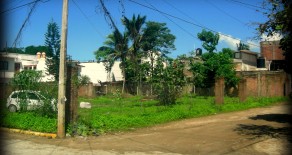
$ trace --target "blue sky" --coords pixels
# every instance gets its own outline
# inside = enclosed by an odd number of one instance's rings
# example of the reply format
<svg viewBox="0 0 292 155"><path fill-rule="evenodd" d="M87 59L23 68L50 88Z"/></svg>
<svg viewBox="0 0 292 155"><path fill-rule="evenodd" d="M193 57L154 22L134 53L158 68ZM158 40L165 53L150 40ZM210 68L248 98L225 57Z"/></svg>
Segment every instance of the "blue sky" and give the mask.
<svg viewBox="0 0 292 155"><path fill-rule="evenodd" d="M251 51L259 52L259 41L253 39L256 35L256 26L252 23L267 21L266 17L261 12L261 6L262 0L104 0L106 6L112 15L115 22L120 30L124 30L121 20L124 11L124 15L129 18L134 14L146 15L146 20L166 23L172 34L176 36L175 47L177 48L168 55L174 58L178 55L187 54L196 48L201 48L202 43L197 37L197 33L201 32L203 27L220 33L220 40L216 50L220 51L223 48L227 48L236 49L236 44L240 40L246 43L250 43ZM103 45L107 35L114 31L109 26L100 8L99 0L69 0L68 38L67 45L67 54L71 55L74 60L84 61L96 59L93 52ZM17 47L24 47L32 45L36 46L40 45L44 45L45 35L48 23L53 20L58 24L61 30L62 0L41 0L32 14L28 23L23 30L22 35ZM31 5L27 5L4 13L6 25L4 26L5 30L5 36L1 44L1 48L5 47L6 41L8 46L12 46L19 30L29 12ZM1 5L5 4L4 9L14 8L35 0L7 0L0 2ZM154 10L156 9L172 16L164 15ZM124 5L124 10L120 2ZM144 6L154 8L150 9ZM136 3L144 5L142 6Z"/></svg>

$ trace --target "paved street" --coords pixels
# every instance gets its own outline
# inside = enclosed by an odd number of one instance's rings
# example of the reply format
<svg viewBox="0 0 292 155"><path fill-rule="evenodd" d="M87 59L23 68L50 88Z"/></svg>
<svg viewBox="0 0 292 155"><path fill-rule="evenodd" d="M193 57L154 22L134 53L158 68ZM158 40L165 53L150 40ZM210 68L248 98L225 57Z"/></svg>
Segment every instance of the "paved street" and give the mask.
<svg viewBox="0 0 292 155"><path fill-rule="evenodd" d="M290 112L291 108L291 104L282 103L278 105L264 108L258 108L244 111L222 114L218 114L211 116L199 118L188 119L169 123L148 128L140 129L130 132L126 132L100 136L96 137L80 137L61 139L51 139L24 134L3 132L1 138L1 154L9 155L20 154L29 154L46 155L55 154L66 155L80 154L117 155L121 154L132 155L146 155L150 154L165 155L192 154L236 154L240 155L246 154L265 155L263 154L277 155L290 154L291 144L291 117Z"/></svg>

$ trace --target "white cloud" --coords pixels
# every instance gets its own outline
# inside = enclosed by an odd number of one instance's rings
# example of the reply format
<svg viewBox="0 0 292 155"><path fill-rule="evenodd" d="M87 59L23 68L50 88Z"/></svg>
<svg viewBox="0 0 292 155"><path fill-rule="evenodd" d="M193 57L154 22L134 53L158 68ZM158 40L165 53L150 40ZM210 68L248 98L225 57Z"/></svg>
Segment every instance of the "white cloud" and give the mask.
<svg viewBox="0 0 292 155"><path fill-rule="evenodd" d="M237 50L237 46L240 42L241 41L245 44L249 45L251 51L258 52L260 51L260 47L258 46L260 46L258 41L251 40L243 41L240 39L234 37L230 35L227 35L219 33L220 37L219 42L226 43L229 47L230 49Z"/></svg>
<svg viewBox="0 0 292 155"><path fill-rule="evenodd" d="M260 50L260 46L259 41L247 40L246 42L249 46L250 47L250 51L259 52Z"/></svg>
<svg viewBox="0 0 292 155"><path fill-rule="evenodd" d="M219 42L223 42L227 44L229 47L229 48L233 49L237 49L237 44L239 44L240 40L241 39L236 39L230 35L224 35L220 33L219 34L220 37Z"/></svg>
<svg viewBox="0 0 292 155"><path fill-rule="evenodd" d="M281 39L282 37L282 35L278 33L274 33L276 34L273 34L273 36L268 36L270 37L266 36L268 35L262 34L261 39L261 41L277 41Z"/></svg>

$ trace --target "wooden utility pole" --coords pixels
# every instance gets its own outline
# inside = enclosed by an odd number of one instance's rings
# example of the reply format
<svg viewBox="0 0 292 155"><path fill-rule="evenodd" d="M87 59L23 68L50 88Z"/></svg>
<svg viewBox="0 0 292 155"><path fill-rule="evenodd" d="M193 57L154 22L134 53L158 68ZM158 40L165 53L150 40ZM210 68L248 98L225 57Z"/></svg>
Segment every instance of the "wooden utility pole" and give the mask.
<svg viewBox="0 0 292 155"><path fill-rule="evenodd" d="M58 95L58 129L57 136L60 138L65 138L65 105L66 99L65 94L66 94L65 90L66 78L66 59L67 43L68 17L68 0L63 0L62 19L62 26L60 50L60 57L59 76Z"/></svg>

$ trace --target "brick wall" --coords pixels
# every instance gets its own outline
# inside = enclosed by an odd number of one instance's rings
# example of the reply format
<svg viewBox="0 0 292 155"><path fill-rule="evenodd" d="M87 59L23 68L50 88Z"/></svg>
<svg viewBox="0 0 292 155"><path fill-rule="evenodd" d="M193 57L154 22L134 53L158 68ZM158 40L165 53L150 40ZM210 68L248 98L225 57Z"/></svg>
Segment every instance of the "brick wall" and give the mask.
<svg viewBox="0 0 292 155"><path fill-rule="evenodd" d="M260 42L260 44L261 52L262 56L266 58L266 60L270 61L271 60L283 60L286 58L283 55L283 50L280 48L279 41L262 41L264 42Z"/></svg>
<svg viewBox="0 0 292 155"><path fill-rule="evenodd" d="M244 79L246 79L247 92L247 96L283 96L289 94L291 91L291 82L288 77L289 77L289 75L282 71L277 71L273 72L267 71L256 71L258 72L252 71L254 72L239 72L238 75L242 77Z"/></svg>

